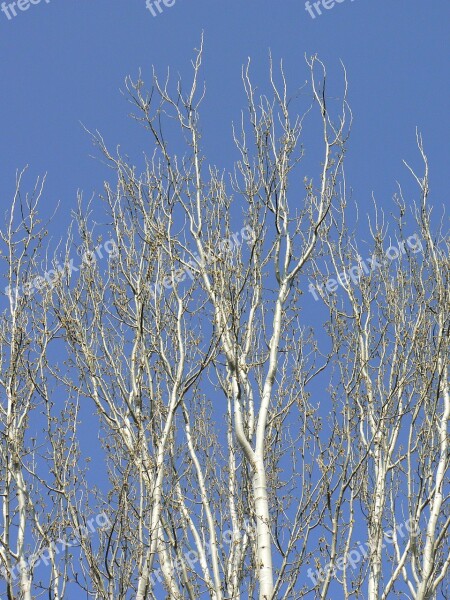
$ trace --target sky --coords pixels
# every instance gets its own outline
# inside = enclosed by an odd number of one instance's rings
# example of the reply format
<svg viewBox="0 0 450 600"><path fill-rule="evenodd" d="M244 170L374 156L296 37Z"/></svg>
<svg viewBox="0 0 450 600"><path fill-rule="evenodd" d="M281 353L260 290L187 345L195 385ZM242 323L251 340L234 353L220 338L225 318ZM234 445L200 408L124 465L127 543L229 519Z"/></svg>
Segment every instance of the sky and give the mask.
<svg viewBox="0 0 450 600"><path fill-rule="evenodd" d="M100 131L112 147L118 144L128 151L146 150L147 139L137 125L129 120L130 105L121 93L126 75L136 76L141 67L144 81L150 82L152 64L163 75L168 67L188 80L191 72L190 61L204 31L205 41L203 75L208 91L201 111L204 149L209 161L222 168L230 167L236 158L231 135L231 121L237 122L245 103L240 77L241 67L250 56L254 81L263 88L267 83L269 49L276 63L282 58L292 92L299 88L309 76L303 56L317 53L327 66L332 89L339 93L342 81L341 60L348 71L349 99L355 120L348 148L347 165L349 181L363 209L373 192L382 204L389 207L396 180L409 180L401 159L420 166L415 144L415 127L422 132L431 167L432 198L439 204L446 202L446 167L449 162L449 121L446 117L449 94L448 43L449 3L445 0L422 1L410 0L345 0L312 19L302 0L256 1L219 3L202 0L177 0L154 18L143 0L43 0L27 9L8 19L5 13L0 11L0 47L4 59L0 65L2 91L0 98L1 137L0 172L0 206L8 208L16 170L29 165L27 182L30 188L36 176L48 173L44 206L49 215L60 202L60 220L69 217L78 189L88 196L99 189L108 172L91 155L96 153L84 128Z"/></svg>
<svg viewBox="0 0 450 600"><path fill-rule="evenodd" d="M338 96L342 90L342 63L346 69L349 82L349 100L354 119L347 155L347 179L362 215L370 209L372 193L384 209L390 210L397 180L407 187L409 202L418 197L403 159L420 170L421 164L416 145L416 127L421 131L430 163L431 201L437 208L448 203L448 177L450 128L448 110L450 83L448 30L450 11L449 0L341 0L328 9L319 5L322 14L306 10L304 0L255 0L219 2L212 0L176 0L153 17L144 0L40 0L19 0L26 10L0 3L1 92L0 97L0 197L1 219L10 205L17 171L28 165L23 189L31 189L37 176L47 176L41 208L43 216L51 216L59 204L59 210L48 230L56 237L62 237L76 203L77 190L87 198L101 191L103 181L111 174L100 161L87 130L101 132L110 148L120 145L124 152L137 157L144 151L151 155L151 140L128 116L131 108L122 92L127 74L135 78L142 69L142 77L150 87L153 64L162 77L167 70L190 82L192 57L204 33L204 59L201 75L208 91L201 109L202 145L209 162L227 170L238 157L232 140L231 123L240 121L240 111L246 107L240 71L250 56L252 77L261 91L267 91L269 51L277 64L282 59L288 83L293 94L309 77L305 57L315 54L325 63L330 79L330 94ZM304 139L306 149L318 143L313 139ZM322 0L328 6L334 0ZM6 298L0 297L1 309Z"/></svg>

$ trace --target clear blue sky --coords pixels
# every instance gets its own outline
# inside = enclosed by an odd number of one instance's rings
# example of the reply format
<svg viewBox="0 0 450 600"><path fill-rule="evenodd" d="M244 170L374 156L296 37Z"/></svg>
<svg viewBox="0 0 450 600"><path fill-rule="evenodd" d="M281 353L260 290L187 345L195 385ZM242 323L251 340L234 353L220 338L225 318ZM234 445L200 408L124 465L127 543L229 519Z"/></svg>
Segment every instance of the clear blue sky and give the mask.
<svg viewBox="0 0 450 600"><path fill-rule="evenodd" d="M448 39L450 8L448 0L419 1L415 0L344 0L313 20L301 0L222 2L202 0L180 0L155 18L141 0L43 0L10 20L0 11L1 82L0 109L1 124L0 201L2 209L8 206L16 168L29 164L29 184L36 175L48 172L45 203L49 211L60 200L68 215L78 187L90 196L107 174L89 155L93 149L88 135L82 129L80 121L92 130L98 128L113 146L119 142L124 149L140 151L146 142L136 125L127 120L129 105L119 91L127 74L135 75L142 66L144 78L149 82L152 62L162 73L168 64L174 73L189 74L190 61L203 29L205 33L205 58L203 74L207 82L207 98L203 107L204 145L212 162L228 167L234 158L229 125L245 106L240 79L241 64L251 55L255 80L266 82L268 48L277 60L283 57L292 90L297 89L307 76L303 55L317 52L327 65L331 80L339 81L340 58L347 67L350 84L350 101L355 117L347 164L350 181L364 208L373 189L380 202L389 204L396 179L407 177L401 162L403 158L419 165L415 147L415 126L421 129L431 164L433 201L440 204L448 200L446 181L450 153Z"/></svg>
<svg viewBox="0 0 450 600"><path fill-rule="evenodd" d="M119 143L129 153L152 150L142 131L126 117L131 107L120 93L126 74L136 75L141 66L144 80L150 85L152 63L162 75L168 66L189 81L191 58L204 30L205 50L202 75L208 85L202 113L203 144L210 163L229 168L236 157L231 137L231 120L237 121L245 102L240 77L241 65L251 56L255 82L267 82L268 51L276 61L283 58L292 93L301 86L308 74L303 55L316 53L326 63L331 83L340 92L341 59L346 66L350 85L349 100L355 117L348 153L347 177L362 212L370 207L372 191L382 206L390 208L397 181L409 181L402 159L421 167L415 143L415 126L421 130L431 166L431 200L438 206L449 202L448 176L450 152L449 90L449 48L450 0L343 0L313 20L305 9L304 0L248 0L242 1L180 0L155 18L141 0L44 0L10 19L0 11L0 76L2 84L0 99L0 198L1 218L10 204L16 169L30 165L24 188L30 189L36 175L49 174L42 206L44 214L49 216L60 201L59 219L50 227L52 235L62 236L79 188L87 197L99 190L109 172L89 155L96 152L80 121L90 130L98 129L112 148ZM304 139L306 149L317 141ZM1 310L6 299L0 297Z"/></svg>

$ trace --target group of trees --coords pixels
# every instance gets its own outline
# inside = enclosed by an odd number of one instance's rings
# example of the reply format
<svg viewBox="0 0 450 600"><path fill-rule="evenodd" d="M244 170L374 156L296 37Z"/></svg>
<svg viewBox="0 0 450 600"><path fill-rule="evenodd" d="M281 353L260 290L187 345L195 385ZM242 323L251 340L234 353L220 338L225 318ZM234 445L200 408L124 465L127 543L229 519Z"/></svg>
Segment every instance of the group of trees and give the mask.
<svg viewBox="0 0 450 600"><path fill-rule="evenodd" d="M309 281L318 281L361 260L362 248L347 222L349 194L344 173L344 158L351 122L346 79L340 103L325 96L325 67L315 56L308 61L312 104L302 117L293 114L283 70L276 77L270 64L271 99L257 96L246 66L242 75L249 109L240 131L232 130L239 157L228 179L217 169L206 165L201 146L199 107L204 94L199 84L202 49L196 55L192 85L187 92L155 77L149 93L140 79L126 82L135 117L147 128L156 148L141 173L97 135L94 140L116 177L105 183L102 199L109 221L101 232L79 198L73 224L59 247L49 254L46 229L37 218L43 180L24 199L20 174L1 238L0 257L7 287L0 328L0 450L1 454L0 587L8 600L95 598L100 600L163 599L263 600L336 597L375 600L398 597L425 600L449 597L449 345L450 320L448 231L430 219L428 162L418 135L424 170L421 176L411 169L420 197L413 207L399 190L388 222L379 207L370 223L372 255L379 257L394 238L404 251L399 261L381 261L379 268L343 285L340 294L323 294L318 304L306 293ZM316 117L323 151L316 175L302 174L302 127L309 113ZM77 245L88 251L81 269L66 269L47 287L23 294L24 283L58 265L71 265ZM102 449L85 461L90 445L80 433L87 413L95 420ZM176 119L187 148L184 155L174 152L163 130L167 119ZM227 251L220 243L245 227L251 234ZM423 251L413 253L405 241L410 234L410 214ZM116 250L98 261L94 250L107 239ZM88 528L89 516L103 514L102 527Z"/></svg>

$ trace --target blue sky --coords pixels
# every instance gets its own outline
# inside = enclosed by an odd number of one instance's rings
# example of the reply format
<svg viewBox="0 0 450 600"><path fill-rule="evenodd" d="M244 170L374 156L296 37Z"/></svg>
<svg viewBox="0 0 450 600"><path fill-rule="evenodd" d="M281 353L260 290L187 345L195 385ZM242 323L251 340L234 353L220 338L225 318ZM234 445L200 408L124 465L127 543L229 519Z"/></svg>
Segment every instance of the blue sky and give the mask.
<svg viewBox="0 0 450 600"><path fill-rule="evenodd" d="M291 93L300 88L309 74L303 56L317 53L327 66L330 82L330 94L339 95L342 88L341 60L346 66L349 82L349 100L355 119L348 147L347 178L362 214L371 207L371 193L389 211L398 179L413 194L406 197L410 202L417 195L402 158L421 169L415 142L416 126L422 132L431 170L431 201L437 208L448 203L447 175L450 156L448 106L450 84L448 29L450 10L449 0L345 0L313 19L305 9L304 0L257 0L235 1L179 0L154 18L143 0L44 0L10 19L0 11L1 84L0 205L2 217L11 202L16 170L29 165L24 189L31 189L35 177L48 173L41 209L49 217L60 202L58 217L50 226L51 235L62 237L79 189L88 197L101 190L102 182L110 174L101 162L90 157L96 152L83 126L101 132L110 147L120 144L123 151L137 157L143 150L151 155L151 141L128 116L131 107L120 91L128 74L135 77L141 67L144 81L150 85L152 63L162 76L168 67L188 82L191 72L190 61L204 31L205 40L202 76L207 84L207 94L201 111L204 152L210 162L228 170L237 157L231 137L231 121L238 121L245 102L240 76L241 67L250 55L254 82L266 92L269 49L276 62L283 59ZM305 138L305 149L317 147L317 140Z"/></svg>
<svg viewBox="0 0 450 600"><path fill-rule="evenodd" d="M140 66L144 77L149 83L152 63L162 73L168 67L188 78L193 48L198 45L202 29L205 33L205 57L203 74L208 86L202 114L205 150L211 162L226 167L236 158L231 138L231 120L237 120L245 105L240 78L240 67L250 55L255 82L266 85L269 47L276 61L283 57L292 92L308 77L303 55L317 53L327 66L331 81L341 88L340 59L346 66L350 83L349 98L355 118L348 154L347 174L363 209L373 190L381 203L389 207L396 179L408 180L401 159L420 165L415 147L415 126L422 131L432 170L432 197L438 205L445 202L450 130L447 116L449 83L447 28L450 21L450 4L444 0L426 2L399 0L346 0L312 20L302 0L209 2L205 0L179 0L154 18L143 0L98 0L93 1L43 0L10 20L0 12L1 81L0 110L1 125L0 204L7 209L16 169L29 164L29 185L37 174L48 173L45 202L49 212L61 201L61 218L69 215L78 188L88 195L99 189L107 171L91 158L92 144L79 122L92 130L98 129L113 147L118 143L131 152L146 149L147 140L137 126L128 119L129 105L119 91L127 74L136 75Z"/></svg>

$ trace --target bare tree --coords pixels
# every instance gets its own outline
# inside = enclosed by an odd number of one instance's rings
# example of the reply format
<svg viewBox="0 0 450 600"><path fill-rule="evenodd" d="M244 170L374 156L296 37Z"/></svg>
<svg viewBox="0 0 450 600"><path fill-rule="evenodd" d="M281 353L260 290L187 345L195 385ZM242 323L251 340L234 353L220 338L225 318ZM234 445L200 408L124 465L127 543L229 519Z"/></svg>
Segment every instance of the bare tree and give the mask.
<svg viewBox="0 0 450 600"><path fill-rule="evenodd" d="M335 382L342 406L348 406L353 417L346 420L346 426L355 441L355 453L361 457L360 480L356 496L351 498L351 517L347 534L347 554L354 531L354 523L361 518L367 523L367 561L361 559L361 569L367 567L367 599L372 600L407 594L418 600L437 598L438 588L446 598L443 585L447 576L450 558L448 539L449 518L448 471L449 467L448 426L450 416L448 364L449 360L449 258L448 233L440 225L432 235L431 212L427 202L429 191L428 163L419 134L417 139L424 165L424 175L420 178L410 169L419 187L420 199L413 211L414 233L408 236L405 229L411 226L406 215L409 211L400 188L394 199L399 216L390 224L375 203L375 222L369 222L372 239L371 257L363 259L364 251L346 227L344 218L346 201L345 189L341 196L340 220L333 218L339 236L325 240L330 266L340 280L344 296L338 299L322 289L322 298L330 311L329 329L335 350L339 376ZM345 599L354 593L344 571L343 580ZM321 597L325 597L333 573L331 569L323 583ZM316 263L316 277L320 274ZM364 573L359 584L365 581Z"/></svg>
<svg viewBox="0 0 450 600"><path fill-rule="evenodd" d="M0 234L3 247L0 253L8 285L4 288L8 306L2 316L0 330L1 447L1 487L2 515L0 557L2 565L1 571L6 583L6 595L9 600L15 599L15 583L20 590L20 598L31 600L34 569L39 556L44 551L51 570L51 578L47 588L55 599L61 598L59 590L64 588L57 565L54 542L62 532L63 524L57 520L58 502L48 502L46 497L52 490L50 473L52 462L45 454L42 433L46 427L46 420L41 420L38 413L47 411L46 353L50 342L59 327L51 324L47 303L48 293L41 298L33 297L34 284L45 287L48 281L38 275L42 270L42 243L47 233L39 226L38 207L43 191L44 179L38 180L32 193L24 196L21 190L23 171L17 175L16 187L10 210L6 217L6 228Z"/></svg>
<svg viewBox="0 0 450 600"><path fill-rule="evenodd" d="M276 74L270 61L270 97L258 97L250 78L250 63L241 71L249 114L232 134L240 157L227 181L217 168L206 165L201 146L199 110L205 92L200 83L202 46L194 59L191 88L155 77L148 93L141 78L125 82L136 120L148 130L155 148L140 171L118 152L112 153L98 132L92 137L114 175L102 193L105 218L79 197L72 228L52 260L69 266L35 304L10 304L30 310L36 359L25 348L10 357L14 378L21 364L28 388L4 386L19 408L28 394L36 394L44 406L48 477L28 468L23 433L29 426L24 416L22 430L6 419L4 458L19 447L18 467L6 466L5 508L17 486L33 481L37 493L50 492L59 529L43 518L40 502L27 493L18 506L20 549L14 552L9 535L15 521L5 513L1 553L11 598L15 598L10 562L24 560L23 541L28 526L48 551L52 574L47 589L53 599L69 598L69 583L97 599L210 598L214 600L328 598L333 591L345 598L387 598L398 594L422 600L444 597L450 557L447 532L450 521L448 495L449 347L448 236L442 225L434 237L428 206L428 165L419 137L426 174L415 176L422 198L414 211L416 235L405 231L408 209L401 188L395 198L398 216L387 223L375 203L370 261L363 259L357 232L349 232L346 222L348 194L343 164L352 117L347 101L347 73L339 100L326 94L326 69L316 56L307 61L311 85L291 97L282 66ZM80 425L87 412L97 420L102 447L89 470ZM308 123L320 126L320 155L316 174L308 174L302 141ZM62 556L54 556L55 533L77 532L77 544ZM21 598L43 588L30 569L21 569ZM108 527L86 534L87 515L94 510L108 516ZM51 400L50 384L67 395L61 406ZM18 337L5 322L2 344ZM384 249L396 239L396 262ZM92 471L102 473L102 483L92 486ZM328 276L339 272L340 292ZM77 247L84 252L77 267L73 258ZM17 279L18 268L10 267L9 280ZM11 228L3 240L13 248ZM364 534L370 542L364 548L358 539ZM314 307L308 289L318 299Z"/></svg>

